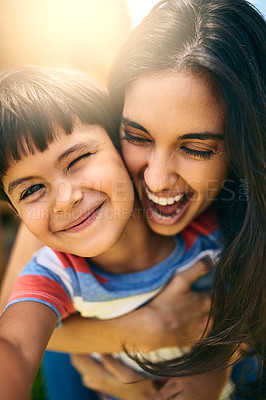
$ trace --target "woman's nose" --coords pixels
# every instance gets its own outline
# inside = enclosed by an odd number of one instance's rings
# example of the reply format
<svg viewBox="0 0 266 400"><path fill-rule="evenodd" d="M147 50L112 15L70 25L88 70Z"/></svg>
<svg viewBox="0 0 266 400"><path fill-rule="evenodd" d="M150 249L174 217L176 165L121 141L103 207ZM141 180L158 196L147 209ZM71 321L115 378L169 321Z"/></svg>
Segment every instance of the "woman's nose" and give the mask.
<svg viewBox="0 0 266 400"><path fill-rule="evenodd" d="M60 213L67 212L73 209L81 200L83 196L82 190L71 182L65 181L61 181L54 189L54 197L53 212L56 213Z"/></svg>
<svg viewBox="0 0 266 400"><path fill-rule="evenodd" d="M151 153L144 171L144 179L145 183L150 190L154 192L159 192L166 189L170 189L174 187L178 180L178 175L168 157L164 154L155 153Z"/></svg>

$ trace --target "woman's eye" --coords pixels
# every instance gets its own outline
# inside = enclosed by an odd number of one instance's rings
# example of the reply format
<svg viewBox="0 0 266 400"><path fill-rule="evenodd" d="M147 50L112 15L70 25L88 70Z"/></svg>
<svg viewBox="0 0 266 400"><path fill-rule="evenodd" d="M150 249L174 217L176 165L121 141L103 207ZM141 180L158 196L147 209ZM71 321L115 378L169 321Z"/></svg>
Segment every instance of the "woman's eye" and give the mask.
<svg viewBox="0 0 266 400"><path fill-rule="evenodd" d="M68 171L71 167L72 167L78 162L83 159L88 157L93 153L87 152L89 153L86 153L78 157L71 162L70 163L67 168Z"/></svg>
<svg viewBox="0 0 266 400"><path fill-rule="evenodd" d="M36 184L31 186L22 192L20 196L20 200L23 200L32 195L36 193L41 190L41 189L45 187L43 184Z"/></svg>
<svg viewBox="0 0 266 400"><path fill-rule="evenodd" d="M195 150L182 146L181 149L184 153L195 158L204 159L210 159L211 157L214 153L212 150L207 151L203 151Z"/></svg>
<svg viewBox="0 0 266 400"><path fill-rule="evenodd" d="M146 143L150 143L151 141L151 140L144 138L142 138L138 136L134 136L129 133L130 132L124 131L124 137L121 138L121 140L124 140L130 143L141 143L139 144Z"/></svg>

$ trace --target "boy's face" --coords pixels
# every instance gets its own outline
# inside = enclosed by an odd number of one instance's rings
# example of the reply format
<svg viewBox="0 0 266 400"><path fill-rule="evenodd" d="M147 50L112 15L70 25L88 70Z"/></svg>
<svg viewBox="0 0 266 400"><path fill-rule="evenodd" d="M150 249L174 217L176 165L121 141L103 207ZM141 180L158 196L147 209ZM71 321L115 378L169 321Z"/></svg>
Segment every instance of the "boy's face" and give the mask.
<svg viewBox="0 0 266 400"><path fill-rule="evenodd" d="M101 126L91 125L82 125L76 127L70 136L59 130L56 140L42 153L37 151L34 155L30 155L11 165L3 180L4 188L22 220L31 232L44 244L56 250L63 251L85 257L91 257L103 253L114 245L124 229L133 207L134 195L132 184L119 154L113 145L105 130Z"/></svg>

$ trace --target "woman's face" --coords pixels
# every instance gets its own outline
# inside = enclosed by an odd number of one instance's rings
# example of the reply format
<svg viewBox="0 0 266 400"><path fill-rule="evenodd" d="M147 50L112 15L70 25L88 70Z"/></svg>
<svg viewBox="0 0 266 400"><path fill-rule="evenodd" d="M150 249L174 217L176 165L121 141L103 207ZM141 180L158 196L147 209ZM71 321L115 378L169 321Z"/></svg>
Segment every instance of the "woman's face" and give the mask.
<svg viewBox="0 0 266 400"><path fill-rule="evenodd" d="M223 130L225 114L223 106L219 105L206 78L186 72L181 73L164 71L155 75L150 75L136 80L128 86L126 92L120 133L121 137L122 153L128 169L133 179L141 200L147 221L151 229L162 235L172 235L181 231L196 217L208 207L220 190L227 175Z"/></svg>

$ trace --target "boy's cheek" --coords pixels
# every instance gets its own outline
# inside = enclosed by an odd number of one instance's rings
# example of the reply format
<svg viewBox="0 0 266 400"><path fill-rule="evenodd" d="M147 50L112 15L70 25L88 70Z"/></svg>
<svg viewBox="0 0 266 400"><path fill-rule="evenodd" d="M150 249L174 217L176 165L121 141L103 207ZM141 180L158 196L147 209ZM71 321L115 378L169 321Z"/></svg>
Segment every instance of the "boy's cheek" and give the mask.
<svg viewBox="0 0 266 400"><path fill-rule="evenodd" d="M112 187L111 192L112 190L112 200L115 201L126 202L130 201L133 202L134 200L134 193L132 184L126 179L120 179L122 180L117 180L112 182Z"/></svg>
<svg viewBox="0 0 266 400"><path fill-rule="evenodd" d="M23 210L19 208L18 209L18 214L21 219L30 230L35 226L35 222L39 224L47 220L48 220L49 216L48 210L44 208L30 207L25 207Z"/></svg>

